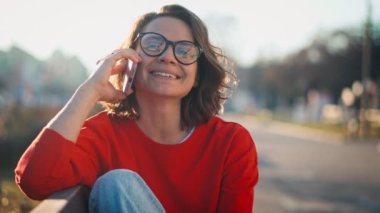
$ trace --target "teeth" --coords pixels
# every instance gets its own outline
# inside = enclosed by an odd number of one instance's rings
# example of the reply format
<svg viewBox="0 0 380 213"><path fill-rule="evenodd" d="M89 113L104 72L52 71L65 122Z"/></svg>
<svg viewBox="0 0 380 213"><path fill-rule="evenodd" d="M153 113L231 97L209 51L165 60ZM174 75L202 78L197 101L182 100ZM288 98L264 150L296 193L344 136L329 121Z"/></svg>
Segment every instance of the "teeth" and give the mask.
<svg viewBox="0 0 380 213"><path fill-rule="evenodd" d="M168 73L158 72L152 72L153 75L163 77L175 79L176 79L178 78L174 75Z"/></svg>

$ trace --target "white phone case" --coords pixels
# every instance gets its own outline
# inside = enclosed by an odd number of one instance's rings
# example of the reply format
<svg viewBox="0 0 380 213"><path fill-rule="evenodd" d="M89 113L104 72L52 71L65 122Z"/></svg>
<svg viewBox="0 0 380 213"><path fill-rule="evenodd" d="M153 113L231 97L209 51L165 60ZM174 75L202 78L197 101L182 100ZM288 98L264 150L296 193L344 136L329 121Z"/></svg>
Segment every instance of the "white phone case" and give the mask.
<svg viewBox="0 0 380 213"><path fill-rule="evenodd" d="M124 75L124 81L122 91L125 93L127 93L130 88L131 88L136 71L137 65L137 64L130 60L128 60L128 67L130 71L131 69L131 76L128 76L125 70Z"/></svg>

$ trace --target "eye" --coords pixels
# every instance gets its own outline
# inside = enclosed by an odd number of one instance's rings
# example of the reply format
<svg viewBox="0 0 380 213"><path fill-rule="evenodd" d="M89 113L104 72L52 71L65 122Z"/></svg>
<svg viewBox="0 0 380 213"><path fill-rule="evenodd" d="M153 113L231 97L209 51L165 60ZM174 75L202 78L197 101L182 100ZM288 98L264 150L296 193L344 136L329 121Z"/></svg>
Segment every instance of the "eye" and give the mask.
<svg viewBox="0 0 380 213"><path fill-rule="evenodd" d="M181 42L176 45L176 54L178 57L187 58L192 58L196 56L197 54L197 49L194 44L193 44L190 42Z"/></svg>
<svg viewBox="0 0 380 213"><path fill-rule="evenodd" d="M148 36L143 39L141 44L143 49L146 51L158 53L164 49L165 45L165 41L161 38L158 36Z"/></svg>

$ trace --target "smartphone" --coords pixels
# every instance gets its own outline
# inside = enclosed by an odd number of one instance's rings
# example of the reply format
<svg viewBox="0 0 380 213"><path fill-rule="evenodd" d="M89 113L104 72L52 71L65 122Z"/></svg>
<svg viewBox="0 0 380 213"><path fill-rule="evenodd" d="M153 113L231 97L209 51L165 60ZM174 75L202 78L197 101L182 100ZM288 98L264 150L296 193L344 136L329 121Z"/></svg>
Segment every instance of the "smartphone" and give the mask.
<svg viewBox="0 0 380 213"><path fill-rule="evenodd" d="M133 81L136 71L137 67L137 63L132 62L134 61L128 60L128 65L125 71L124 72L124 79L122 91L125 93L127 93L130 89L132 85ZM129 69L130 70L130 74L128 77L127 73Z"/></svg>

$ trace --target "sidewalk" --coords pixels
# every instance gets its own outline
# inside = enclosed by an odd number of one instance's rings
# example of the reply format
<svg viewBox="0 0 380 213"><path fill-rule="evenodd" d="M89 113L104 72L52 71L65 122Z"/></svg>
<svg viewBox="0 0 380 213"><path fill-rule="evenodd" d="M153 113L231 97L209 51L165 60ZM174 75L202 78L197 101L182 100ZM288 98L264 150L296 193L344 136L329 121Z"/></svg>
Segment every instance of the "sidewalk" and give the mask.
<svg viewBox="0 0 380 213"><path fill-rule="evenodd" d="M344 135L288 123L269 120L261 122L250 116L227 114L222 117L226 120L238 122L244 126L251 132L256 144L259 156L259 182L255 189L255 213L274 212L278 213L299 212L343 212L347 213L366 212L371 213L380 212L380 157L380 141L350 141L345 139Z"/></svg>

